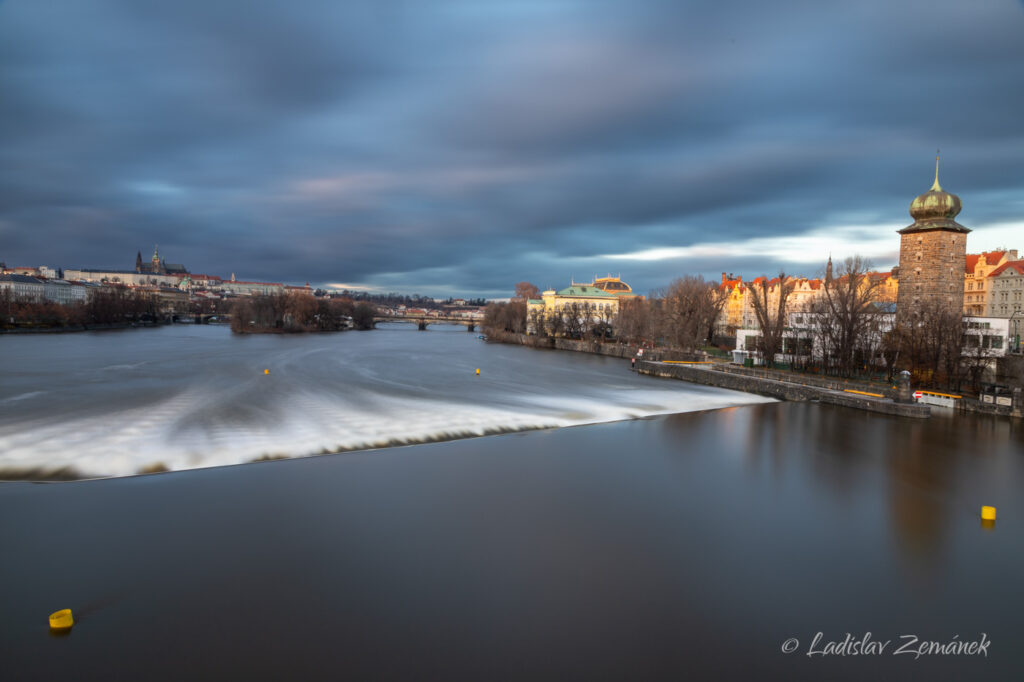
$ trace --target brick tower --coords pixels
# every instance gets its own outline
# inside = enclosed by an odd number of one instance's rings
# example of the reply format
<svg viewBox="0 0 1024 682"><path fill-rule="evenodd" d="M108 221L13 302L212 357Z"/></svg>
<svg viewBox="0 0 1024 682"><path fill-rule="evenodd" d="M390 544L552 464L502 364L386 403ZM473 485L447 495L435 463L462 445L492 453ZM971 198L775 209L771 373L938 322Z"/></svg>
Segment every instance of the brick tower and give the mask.
<svg viewBox="0 0 1024 682"><path fill-rule="evenodd" d="M971 231L954 220L961 210L961 201L958 196L945 192L939 185L937 156L935 180L930 190L914 199L910 207L910 213L914 220L913 224L898 231L901 236L899 266L899 284L897 302L897 325L909 325L923 308L935 306L947 309L952 314L959 314L963 307L964 274L966 259L966 235Z"/></svg>

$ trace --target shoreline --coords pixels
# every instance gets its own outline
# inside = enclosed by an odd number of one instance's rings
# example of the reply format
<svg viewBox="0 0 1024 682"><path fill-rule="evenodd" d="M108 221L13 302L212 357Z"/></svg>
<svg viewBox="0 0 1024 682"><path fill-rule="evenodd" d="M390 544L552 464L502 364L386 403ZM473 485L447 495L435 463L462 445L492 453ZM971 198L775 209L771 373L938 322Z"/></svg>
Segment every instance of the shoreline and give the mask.
<svg viewBox="0 0 1024 682"><path fill-rule="evenodd" d="M711 377L697 366L681 364L665 365L665 361L682 363L707 360L706 354L686 353L677 349L651 349L636 366L635 371L653 376L767 396L786 401L820 400L844 407L911 418L926 418L930 416L930 406L922 403L899 403L875 397L876 392L886 399L895 398L895 390L888 386L878 386L859 381L819 375L787 374L780 370L767 370L771 372L780 372L778 376L758 376L739 366L724 362ZM548 337L543 338L505 332L488 336L488 342L522 346L533 349L579 352L626 359L634 357L631 346ZM955 413L978 414L1016 419L1024 418L1024 406L1017 401L1013 406L988 404L966 396L958 396Z"/></svg>
<svg viewBox="0 0 1024 682"><path fill-rule="evenodd" d="M95 331L106 331L130 329L155 328L175 324L171 322L137 322L135 323L107 323L88 325L79 325L63 327L52 327L30 328L17 327L13 328L0 328L0 334L46 334L75 333Z"/></svg>

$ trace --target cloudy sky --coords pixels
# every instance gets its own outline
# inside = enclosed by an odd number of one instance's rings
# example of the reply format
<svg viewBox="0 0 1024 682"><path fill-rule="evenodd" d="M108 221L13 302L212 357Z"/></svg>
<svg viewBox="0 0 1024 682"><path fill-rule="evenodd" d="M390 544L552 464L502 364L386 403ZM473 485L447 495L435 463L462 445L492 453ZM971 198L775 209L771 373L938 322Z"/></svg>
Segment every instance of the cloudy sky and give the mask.
<svg viewBox="0 0 1024 682"><path fill-rule="evenodd" d="M684 273L818 273L826 256L866 255L880 268L895 265L899 228L909 223L908 202L931 185L936 147L942 148L941 184L962 197L970 252L1004 245L1024 249L1024 4L1020 0L803 2L531 0L295 1L228 0L0 0L0 260L10 264L129 268L158 243L168 262L182 262L194 272L434 295L506 296L520 279L548 287L612 272L644 292Z"/></svg>

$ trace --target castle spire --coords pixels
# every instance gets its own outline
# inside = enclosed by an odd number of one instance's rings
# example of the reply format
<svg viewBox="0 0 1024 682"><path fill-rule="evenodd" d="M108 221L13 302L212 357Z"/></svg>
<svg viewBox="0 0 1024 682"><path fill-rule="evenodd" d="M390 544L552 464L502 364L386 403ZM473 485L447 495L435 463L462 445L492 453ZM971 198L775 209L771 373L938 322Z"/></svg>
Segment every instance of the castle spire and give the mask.
<svg viewBox="0 0 1024 682"><path fill-rule="evenodd" d="M936 162L935 179L930 191L943 191L939 183L938 174L939 168L939 164L940 158L939 151L937 148Z"/></svg>

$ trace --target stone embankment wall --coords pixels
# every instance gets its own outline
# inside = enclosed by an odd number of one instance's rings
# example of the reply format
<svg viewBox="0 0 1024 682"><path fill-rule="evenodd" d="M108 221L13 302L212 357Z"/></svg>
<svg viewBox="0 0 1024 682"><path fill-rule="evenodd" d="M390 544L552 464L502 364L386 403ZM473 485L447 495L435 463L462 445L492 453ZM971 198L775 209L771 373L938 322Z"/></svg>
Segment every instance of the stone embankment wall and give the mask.
<svg viewBox="0 0 1024 682"><path fill-rule="evenodd" d="M789 401L800 401L817 400L821 402L897 416L924 418L930 416L930 409L925 405L894 403L890 400L839 392L837 390L742 374L704 366L664 364L650 361L638 362L638 372L649 375L683 380L710 386L754 393Z"/></svg>
<svg viewBox="0 0 1024 682"><path fill-rule="evenodd" d="M835 377L819 376L808 374L758 368L750 368L739 365L722 363L716 365L716 369L732 373L784 381L840 391L851 389L883 394L888 398L895 398L897 390L890 385L881 385L844 379Z"/></svg>

